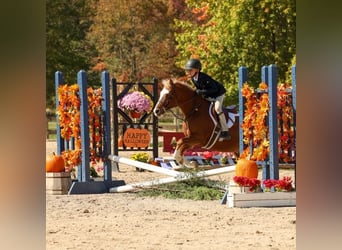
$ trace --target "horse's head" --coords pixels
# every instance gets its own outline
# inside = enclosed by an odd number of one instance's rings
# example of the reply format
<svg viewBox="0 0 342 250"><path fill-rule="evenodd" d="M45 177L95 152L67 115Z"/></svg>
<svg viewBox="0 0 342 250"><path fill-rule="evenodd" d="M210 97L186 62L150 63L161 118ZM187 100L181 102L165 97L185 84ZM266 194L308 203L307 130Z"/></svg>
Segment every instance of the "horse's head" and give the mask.
<svg viewBox="0 0 342 250"><path fill-rule="evenodd" d="M169 80L165 80L161 83L163 83L163 88L160 93L159 99L153 111L153 112L155 116L159 116L163 114L169 109L177 106L177 101L175 95L175 89L173 81L170 78Z"/></svg>

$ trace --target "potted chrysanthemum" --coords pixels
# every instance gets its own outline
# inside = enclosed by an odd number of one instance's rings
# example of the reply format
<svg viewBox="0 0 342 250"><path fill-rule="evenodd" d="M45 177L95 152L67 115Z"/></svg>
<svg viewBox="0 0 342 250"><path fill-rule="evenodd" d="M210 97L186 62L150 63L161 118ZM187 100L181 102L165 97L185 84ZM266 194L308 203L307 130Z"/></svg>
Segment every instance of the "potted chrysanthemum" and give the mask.
<svg viewBox="0 0 342 250"><path fill-rule="evenodd" d="M145 152L138 152L140 153L136 153L131 156L130 159L137 161L144 162L144 163L148 163L149 159L149 154ZM136 167L136 170L142 172L144 171L144 169Z"/></svg>
<svg viewBox="0 0 342 250"><path fill-rule="evenodd" d="M149 113L152 111L153 103L153 102L149 96L143 92L139 91L131 91L124 96L118 100L118 107L124 111L126 110L130 112L131 116L134 118L139 118L143 112Z"/></svg>

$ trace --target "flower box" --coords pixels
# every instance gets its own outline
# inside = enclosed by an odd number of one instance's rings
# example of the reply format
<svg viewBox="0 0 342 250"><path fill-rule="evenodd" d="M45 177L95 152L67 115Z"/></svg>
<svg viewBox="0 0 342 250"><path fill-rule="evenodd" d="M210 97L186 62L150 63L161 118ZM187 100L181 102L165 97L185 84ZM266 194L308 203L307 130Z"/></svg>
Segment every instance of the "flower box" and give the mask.
<svg viewBox="0 0 342 250"><path fill-rule="evenodd" d="M232 193L228 192L227 201L228 207L275 207L292 206L296 206L296 192L260 192L254 193L250 192L244 193Z"/></svg>
<svg viewBox="0 0 342 250"><path fill-rule="evenodd" d="M228 192L231 193L245 193L249 192L249 187L244 186L240 186L232 180L230 180L229 185Z"/></svg>

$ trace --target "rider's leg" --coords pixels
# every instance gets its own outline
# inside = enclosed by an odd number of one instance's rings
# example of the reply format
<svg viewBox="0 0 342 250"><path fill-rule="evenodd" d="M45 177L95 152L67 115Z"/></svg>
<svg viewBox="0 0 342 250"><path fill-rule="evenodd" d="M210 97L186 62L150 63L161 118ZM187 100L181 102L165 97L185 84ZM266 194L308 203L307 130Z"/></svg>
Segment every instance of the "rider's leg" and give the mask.
<svg viewBox="0 0 342 250"><path fill-rule="evenodd" d="M222 129L220 136L220 138L226 139L230 139L230 136L226 122L225 114L222 112L218 115L221 127L221 131Z"/></svg>
<svg viewBox="0 0 342 250"><path fill-rule="evenodd" d="M224 114L222 111L222 107L223 97L225 96L221 95L223 96L218 97L215 102L215 110L218 115L220 124L221 126L221 131L220 138L226 139L229 140L231 136L230 135L228 129L227 122Z"/></svg>

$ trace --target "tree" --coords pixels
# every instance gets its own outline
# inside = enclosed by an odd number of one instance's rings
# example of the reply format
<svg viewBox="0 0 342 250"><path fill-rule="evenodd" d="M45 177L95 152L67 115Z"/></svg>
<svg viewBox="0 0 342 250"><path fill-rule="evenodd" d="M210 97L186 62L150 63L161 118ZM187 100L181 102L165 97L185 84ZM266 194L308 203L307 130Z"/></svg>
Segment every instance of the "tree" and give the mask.
<svg viewBox="0 0 342 250"><path fill-rule="evenodd" d="M91 7L92 0L58 0L60 1L47 0L46 5L46 91L46 102L48 107L54 108L55 94L55 88L54 77L56 70L63 71L65 83L75 83L76 81L77 72L82 69L88 70L91 64L91 59L94 55L94 49L84 40L91 23L90 16L94 13Z"/></svg>
<svg viewBox="0 0 342 250"><path fill-rule="evenodd" d="M225 85L228 90L228 96L224 102L229 103L237 103L238 83L238 67L247 66L249 73L248 77L250 85L257 86L260 81L260 70L263 65L276 64L279 69L278 73L280 81L284 81L292 60L295 54L296 33L296 12L294 0L282 0L278 1L266 0L246 0L224 1L207 0L199 2L194 0L187 1L188 6L194 15L186 20L175 20L180 33L175 35L180 55L176 63L181 67L189 57L196 57L202 59L203 69Z"/></svg>
<svg viewBox="0 0 342 250"><path fill-rule="evenodd" d="M95 47L98 52L98 56L105 64L112 75L116 77L119 81L133 81L151 80L151 77L163 78L168 77L176 72L175 63L175 59L177 55L175 48L175 41L172 26L174 16L179 14L172 3L172 1L164 0L152 0L148 1L132 0L117 0L109 1L99 0L97 6L97 15L94 16L93 23L87 37L90 43Z"/></svg>

